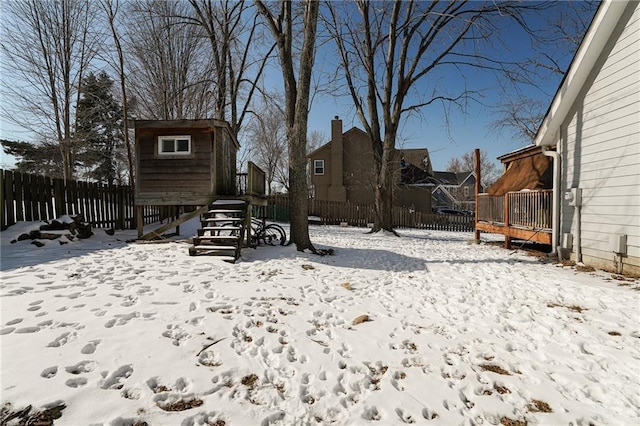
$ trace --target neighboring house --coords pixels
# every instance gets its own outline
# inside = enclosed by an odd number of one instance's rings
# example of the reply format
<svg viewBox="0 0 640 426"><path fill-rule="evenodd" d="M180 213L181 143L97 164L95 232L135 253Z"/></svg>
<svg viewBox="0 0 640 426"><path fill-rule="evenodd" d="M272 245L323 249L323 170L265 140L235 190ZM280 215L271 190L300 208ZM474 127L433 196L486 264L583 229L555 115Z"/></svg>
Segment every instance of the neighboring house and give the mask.
<svg viewBox="0 0 640 426"><path fill-rule="evenodd" d="M544 210L551 210L550 237L553 252L587 265L620 273L640 275L640 3L636 2L604 0L601 4L551 104L534 140L536 146L552 160L552 196L548 203L543 203L538 212L530 207L529 213L537 216L544 215ZM505 232L506 239L515 235Z"/></svg>
<svg viewBox="0 0 640 426"><path fill-rule="evenodd" d="M475 190L476 176L474 172L462 172L458 173L442 171L435 171L433 175L435 179L436 186L432 191L432 204L435 209L453 209L471 211L475 211ZM480 190L484 192L484 187Z"/></svg>
<svg viewBox="0 0 640 426"><path fill-rule="evenodd" d="M374 160L371 142L366 132L354 127L343 133L342 120L337 117L331 121L331 141L309 154L311 181L313 188L313 197L318 200L349 202L359 204L374 204ZM434 186L430 177L432 171L427 149L406 149L393 151L394 205L411 207L420 212L431 212L431 188Z"/></svg>

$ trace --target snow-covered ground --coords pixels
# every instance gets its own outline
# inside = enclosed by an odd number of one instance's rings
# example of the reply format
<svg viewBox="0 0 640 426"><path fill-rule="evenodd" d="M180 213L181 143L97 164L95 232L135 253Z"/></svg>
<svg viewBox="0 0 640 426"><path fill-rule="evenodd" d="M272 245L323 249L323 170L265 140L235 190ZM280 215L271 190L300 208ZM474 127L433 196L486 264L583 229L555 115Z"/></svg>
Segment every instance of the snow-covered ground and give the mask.
<svg viewBox="0 0 640 426"><path fill-rule="evenodd" d="M297 252L293 246L244 248L241 261L233 265L208 256L189 257L187 241L158 244L125 243L136 235L130 231L108 236L101 229L90 239L63 244L54 239L39 249L26 240L11 245L9 241L35 225L21 223L2 233L0 352L1 356L0 394L5 416L32 405L31 414L54 407L55 425L265 425L457 424L628 425L640 422L640 281L622 281L604 272L580 272L525 253L488 244L467 244L472 234L400 229L401 237L364 234L364 229L311 226L312 240L321 248L333 248L336 255L323 257ZM183 235L192 235L196 221L182 227Z"/></svg>

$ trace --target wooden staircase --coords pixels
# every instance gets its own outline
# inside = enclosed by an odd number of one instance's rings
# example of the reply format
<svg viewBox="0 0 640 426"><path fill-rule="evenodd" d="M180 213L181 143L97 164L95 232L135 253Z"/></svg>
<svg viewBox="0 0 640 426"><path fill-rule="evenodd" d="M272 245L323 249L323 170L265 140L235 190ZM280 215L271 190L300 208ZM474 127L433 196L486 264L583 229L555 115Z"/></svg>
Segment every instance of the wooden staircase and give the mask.
<svg viewBox="0 0 640 426"><path fill-rule="evenodd" d="M230 200L218 200L209 205L209 209L201 217L201 228L197 230L198 235L193 237L193 246L189 248L189 254L193 256L201 254L206 254L225 257L223 260L234 263L240 256L246 229L246 220L248 207L248 203L243 200Z"/></svg>

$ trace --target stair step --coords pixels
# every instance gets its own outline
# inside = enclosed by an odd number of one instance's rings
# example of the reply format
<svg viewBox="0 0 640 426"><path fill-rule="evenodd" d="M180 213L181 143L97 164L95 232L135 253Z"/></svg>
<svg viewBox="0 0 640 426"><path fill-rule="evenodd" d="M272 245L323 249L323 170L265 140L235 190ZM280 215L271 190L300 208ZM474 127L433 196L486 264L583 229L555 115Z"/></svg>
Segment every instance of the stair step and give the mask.
<svg viewBox="0 0 640 426"><path fill-rule="evenodd" d="M241 222L245 220L244 216L240 218L227 217L223 218L217 217L206 217L201 219L202 222Z"/></svg>
<svg viewBox="0 0 640 426"><path fill-rule="evenodd" d="M211 205L245 205L248 203L246 202L247 201L230 198L232 199L219 199L211 203Z"/></svg>
<svg viewBox="0 0 640 426"><path fill-rule="evenodd" d="M203 235L201 236L195 237L201 240L223 240L236 241L240 239L240 236L233 236L229 235L225 236L219 236Z"/></svg>
<svg viewBox="0 0 640 426"><path fill-rule="evenodd" d="M194 248L197 250L236 250L237 248L238 247L232 246L224 246L212 245L208 245L198 244L200 245L196 245L192 248Z"/></svg>
<svg viewBox="0 0 640 426"><path fill-rule="evenodd" d="M201 229L209 231L234 231L239 230L242 228L238 226L212 226L210 227L205 227L201 228Z"/></svg>
<svg viewBox="0 0 640 426"><path fill-rule="evenodd" d="M212 213L222 213L226 214L231 213L245 213L245 209L212 209L207 212L207 213L211 214Z"/></svg>

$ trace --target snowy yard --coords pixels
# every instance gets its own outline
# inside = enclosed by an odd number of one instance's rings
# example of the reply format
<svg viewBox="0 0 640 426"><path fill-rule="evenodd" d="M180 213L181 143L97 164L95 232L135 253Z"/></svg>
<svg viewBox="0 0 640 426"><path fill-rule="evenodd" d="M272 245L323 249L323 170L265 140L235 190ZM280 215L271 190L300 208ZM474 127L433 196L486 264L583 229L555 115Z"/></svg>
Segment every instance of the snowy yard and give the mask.
<svg viewBox="0 0 640 426"><path fill-rule="evenodd" d="M579 272L518 251L487 244L467 244L472 234L400 229L401 238L363 234L364 229L312 226L311 235L318 247L335 249L335 255L323 257L297 252L293 246L243 249L242 259L234 265L207 256L189 257L187 241L158 244L125 243L136 231L118 232L109 237L100 229L93 238L61 244L55 239L39 249L25 241L10 245L9 241L34 224L18 224L2 233L0 350L1 354L0 396L5 417L33 404L30 414L49 408L56 425L267 425L518 424L627 425L640 423L640 281L618 281L605 272ZM194 231L183 225L183 235Z"/></svg>

